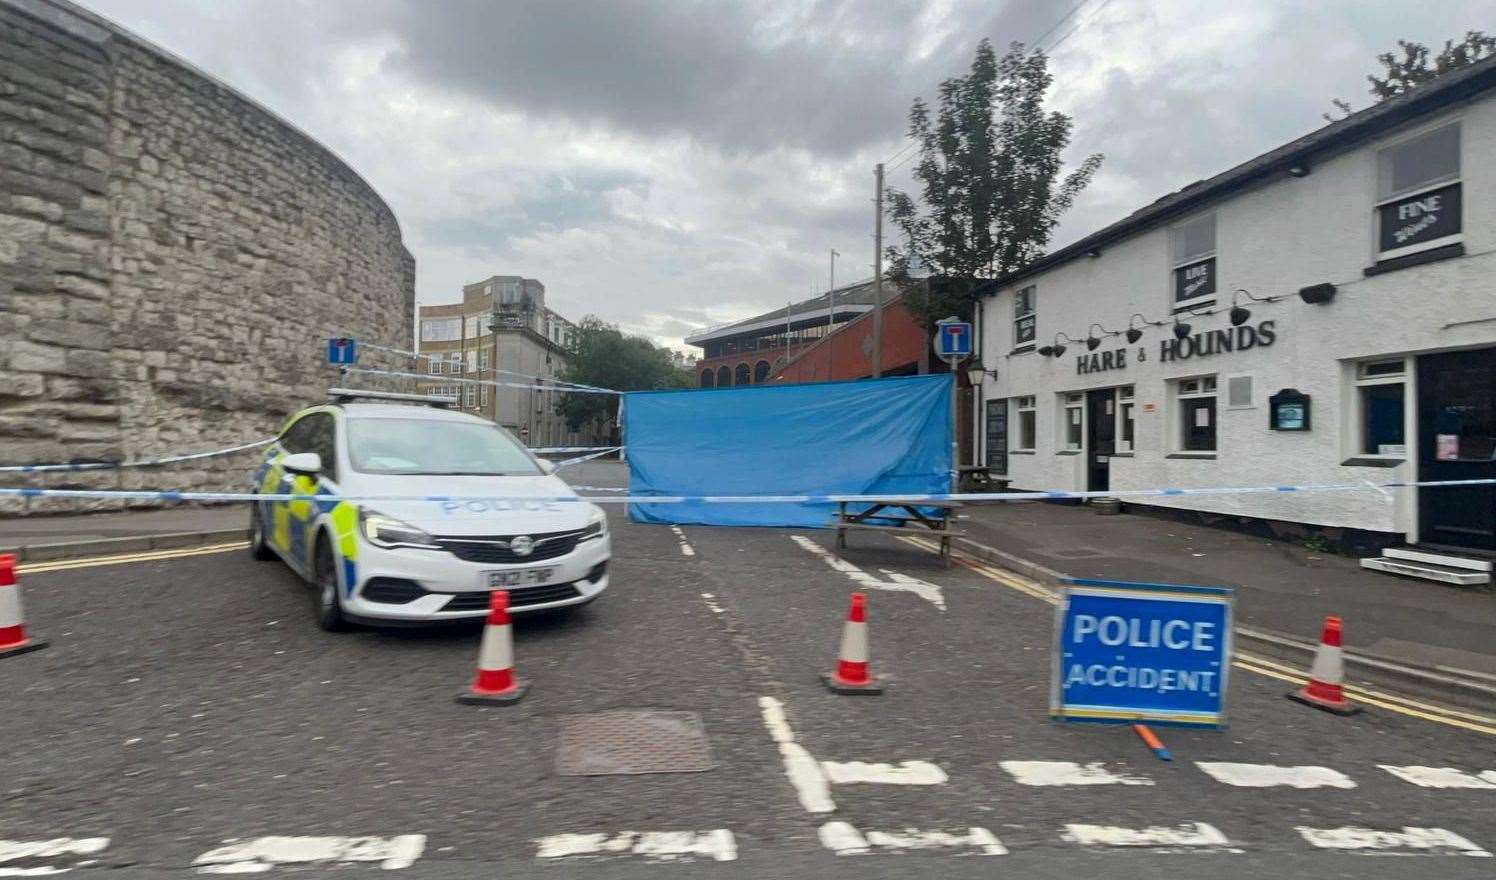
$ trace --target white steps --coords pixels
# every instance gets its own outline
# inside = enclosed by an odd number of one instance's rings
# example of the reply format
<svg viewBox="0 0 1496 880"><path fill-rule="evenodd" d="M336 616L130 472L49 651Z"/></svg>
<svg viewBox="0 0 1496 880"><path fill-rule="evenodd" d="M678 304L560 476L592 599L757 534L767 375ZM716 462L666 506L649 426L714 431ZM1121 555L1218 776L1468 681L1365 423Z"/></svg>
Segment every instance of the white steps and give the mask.
<svg viewBox="0 0 1496 880"><path fill-rule="evenodd" d="M1491 560L1471 558L1406 548L1387 548L1382 557L1361 559L1361 567L1406 576L1459 585L1474 585L1490 583L1493 564Z"/></svg>

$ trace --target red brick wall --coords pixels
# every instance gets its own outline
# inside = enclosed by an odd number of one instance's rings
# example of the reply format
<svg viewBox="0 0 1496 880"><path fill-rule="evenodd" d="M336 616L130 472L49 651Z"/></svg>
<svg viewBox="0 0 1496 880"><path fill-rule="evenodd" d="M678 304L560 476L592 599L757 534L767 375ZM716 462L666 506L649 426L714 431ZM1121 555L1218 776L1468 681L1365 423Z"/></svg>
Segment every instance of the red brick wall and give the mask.
<svg viewBox="0 0 1496 880"><path fill-rule="evenodd" d="M800 382L863 378L871 375L871 342L873 317L870 311L808 349L796 360L771 378L771 381ZM884 305L882 367L885 372L892 372L918 363L928 342L925 333L899 298Z"/></svg>

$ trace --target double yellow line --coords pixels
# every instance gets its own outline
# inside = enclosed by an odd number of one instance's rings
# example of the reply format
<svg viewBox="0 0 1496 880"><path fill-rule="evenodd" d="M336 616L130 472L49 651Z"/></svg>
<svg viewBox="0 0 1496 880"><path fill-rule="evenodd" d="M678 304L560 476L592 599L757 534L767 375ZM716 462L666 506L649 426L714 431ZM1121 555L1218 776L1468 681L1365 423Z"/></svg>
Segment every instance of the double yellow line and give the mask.
<svg viewBox="0 0 1496 880"><path fill-rule="evenodd" d="M1349 699L1427 721L1496 736L1496 718L1476 713L1426 703L1358 686L1347 686L1343 689ZM1025 595L1057 606L1059 599L1056 592L1036 582L995 566L962 551L952 550L952 559L960 565ZM1262 657L1235 651L1232 663L1233 667L1267 677L1301 686L1307 683L1308 677L1300 671ZM901 537L902 541L932 552L939 551L936 542L921 538Z"/></svg>
<svg viewBox="0 0 1496 880"><path fill-rule="evenodd" d="M232 542L192 547L176 548L103 556L40 562L20 565L16 569L19 574L28 574L139 562L155 561L220 553L247 548L248 541Z"/></svg>

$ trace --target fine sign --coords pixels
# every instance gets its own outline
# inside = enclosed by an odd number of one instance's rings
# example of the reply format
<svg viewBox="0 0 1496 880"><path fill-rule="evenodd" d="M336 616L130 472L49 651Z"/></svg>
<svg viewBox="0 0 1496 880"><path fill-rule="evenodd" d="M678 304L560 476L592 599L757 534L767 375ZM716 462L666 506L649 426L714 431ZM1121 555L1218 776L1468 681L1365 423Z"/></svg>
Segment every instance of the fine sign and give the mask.
<svg viewBox="0 0 1496 880"><path fill-rule="evenodd" d="M327 359L329 364L338 365L351 365L357 363L357 349L356 342L353 338L345 337L328 338Z"/></svg>
<svg viewBox="0 0 1496 880"><path fill-rule="evenodd" d="M1056 720L1107 722L1144 722L1195 727L1219 727L1225 724L1225 698L1231 652L1232 590L1225 588L1068 578L1058 610L1050 714Z"/></svg>
<svg viewBox="0 0 1496 880"><path fill-rule="evenodd" d="M942 321L937 324L937 352L941 358L957 359L969 356L972 352L972 326L969 322L951 321Z"/></svg>

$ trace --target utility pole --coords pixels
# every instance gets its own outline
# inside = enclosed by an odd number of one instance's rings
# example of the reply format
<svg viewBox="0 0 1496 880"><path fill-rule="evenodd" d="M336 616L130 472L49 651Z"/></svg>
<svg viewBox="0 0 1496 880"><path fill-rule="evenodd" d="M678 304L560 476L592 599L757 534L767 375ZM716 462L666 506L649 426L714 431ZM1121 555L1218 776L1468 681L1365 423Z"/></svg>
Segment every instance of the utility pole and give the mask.
<svg viewBox="0 0 1496 880"><path fill-rule="evenodd" d="M830 338L834 330L835 280L835 264L839 253L833 247L830 251L830 268L828 298L828 316L826 345L828 361L828 369L827 380L831 379L834 366L834 359L832 355L832 343Z"/></svg>
<svg viewBox="0 0 1496 880"><path fill-rule="evenodd" d="M496 380L500 366L499 355L500 292L496 289L492 295L491 311L489 324L490 328L492 345L491 376ZM501 388L496 383L492 388L492 418L495 425L500 424L500 414L499 399Z"/></svg>
<svg viewBox="0 0 1496 880"><path fill-rule="evenodd" d="M875 250L874 309L872 329L873 338L872 353L872 378L881 378L882 319L883 289L882 254L883 193L884 167L883 163L877 163L875 171Z"/></svg>

